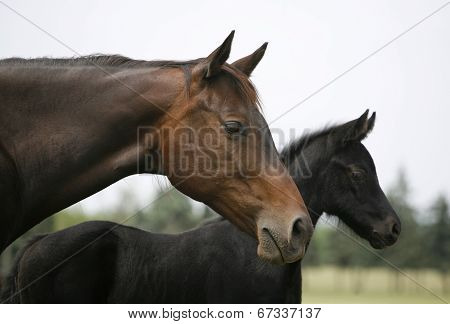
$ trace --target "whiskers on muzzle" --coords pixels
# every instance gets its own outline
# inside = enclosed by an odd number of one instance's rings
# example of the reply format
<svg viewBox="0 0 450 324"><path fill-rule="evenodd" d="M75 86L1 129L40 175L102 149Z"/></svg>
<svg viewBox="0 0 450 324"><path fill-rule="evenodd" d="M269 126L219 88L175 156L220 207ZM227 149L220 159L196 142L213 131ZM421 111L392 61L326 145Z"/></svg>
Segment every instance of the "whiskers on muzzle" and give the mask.
<svg viewBox="0 0 450 324"><path fill-rule="evenodd" d="M283 235L280 226L269 226L266 224L259 229L258 234L259 243L258 250L258 255L262 258L274 263L278 263L278 264L295 262L303 258L305 254L307 245L311 238L313 230L312 224L304 221L302 218L296 218L288 228L287 233Z"/></svg>

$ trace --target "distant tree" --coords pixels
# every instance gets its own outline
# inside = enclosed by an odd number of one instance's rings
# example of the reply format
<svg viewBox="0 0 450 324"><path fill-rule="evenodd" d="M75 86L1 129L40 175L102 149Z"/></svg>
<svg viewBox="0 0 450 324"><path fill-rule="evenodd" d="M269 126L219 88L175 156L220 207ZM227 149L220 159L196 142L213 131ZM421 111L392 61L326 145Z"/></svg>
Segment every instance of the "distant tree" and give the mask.
<svg viewBox="0 0 450 324"><path fill-rule="evenodd" d="M79 206L75 206L77 207L72 207L64 210L60 212L49 218L52 222L52 227L47 231L50 232L60 230L89 220L96 219L96 217L88 217ZM38 228L38 231L42 231L42 228Z"/></svg>
<svg viewBox="0 0 450 324"><path fill-rule="evenodd" d="M354 241L350 238L353 234L349 234L348 230L342 227L337 227L331 229L327 237L326 244L324 244L324 248L329 251L327 254L327 258L331 264L344 268L348 267L357 263L357 258L355 258L358 247Z"/></svg>
<svg viewBox="0 0 450 324"><path fill-rule="evenodd" d="M203 205L202 211L200 217L200 219L201 221L209 219L214 217L218 217L221 216L209 207L207 205Z"/></svg>
<svg viewBox="0 0 450 324"><path fill-rule="evenodd" d="M327 220L328 225L326 231L323 231L321 245L317 245L317 249L321 249L323 252L321 257L318 257L318 260L322 260L325 264L333 265L342 269L344 271L337 271L334 273L333 284L335 291L341 291L344 286L345 279L348 275L350 268L360 265L358 257L361 251L359 245L355 242L357 239L355 235L344 225L335 223L334 220ZM354 277L352 281L353 283L353 289L359 286L360 278L356 278ZM313 252L317 252L315 251L308 251L308 253Z"/></svg>
<svg viewBox="0 0 450 324"><path fill-rule="evenodd" d="M423 228L417 223L418 211L410 201L410 188L406 174L403 170L400 170L397 180L394 184L388 191L388 199L399 217L401 221L402 227L401 233L397 242L393 246L378 252L381 256L387 259L400 268L418 268L423 266L423 260L424 248L421 240ZM379 265L390 266L381 260L378 261Z"/></svg>
<svg viewBox="0 0 450 324"><path fill-rule="evenodd" d="M314 234L310 246L314 244L314 248L313 252L318 255L312 258L319 261L319 263L330 264L340 267L349 267L354 266L365 267L373 265L377 262L375 256L370 252L372 248L371 248L368 243L359 237L354 233L345 225L341 222L336 223L327 221L328 225L324 228L319 228ZM319 241L316 248L316 234L321 234L317 239Z"/></svg>
<svg viewBox="0 0 450 324"><path fill-rule="evenodd" d="M315 228L314 234L310 243L308 246L307 252L302 262L302 266L306 267L311 266L318 266L327 263L331 263L331 262L326 254L327 249L326 245L328 244L328 237L330 234L330 230L328 227L320 226L320 225Z"/></svg>
<svg viewBox="0 0 450 324"><path fill-rule="evenodd" d="M172 233L178 233L194 227L198 224L201 218L198 214L194 213L193 207L190 198L178 191L173 189L168 191L159 191L156 196L156 200L147 208L139 212L134 218L132 225L155 232Z"/></svg>
<svg viewBox="0 0 450 324"><path fill-rule="evenodd" d="M426 248L426 255L425 259L429 265L437 270L441 273L443 291L448 292L448 284L446 281L450 265L450 224L449 205L445 196L440 195L430 209L432 214L432 222L428 227L423 238L423 241Z"/></svg>

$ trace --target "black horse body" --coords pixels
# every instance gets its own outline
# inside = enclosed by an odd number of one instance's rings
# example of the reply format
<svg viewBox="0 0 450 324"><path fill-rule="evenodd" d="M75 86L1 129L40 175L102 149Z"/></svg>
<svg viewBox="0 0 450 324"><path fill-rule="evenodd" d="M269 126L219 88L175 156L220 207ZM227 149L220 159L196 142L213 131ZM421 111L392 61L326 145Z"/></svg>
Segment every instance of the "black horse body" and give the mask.
<svg viewBox="0 0 450 324"><path fill-rule="evenodd" d="M109 222L88 222L51 234L41 236L30 242L19 257L2 294L2 302L57 303L280 303L296 303L301 301L301 261L281 266L265 263L258 258L255 252L257 243L254 239L234 228L227 220L216 220L194 230L175 235L156 234ZM367 121L367 112L359 119L309 135L288 146L281 154L297 184L301 183L301 191L315 225L323 212L337 216L360 236L368 240L374 248L380 248L395 243L400 231L400 222L379 186L374 164L369 153L360 142L374 126L374 116Z"/></svg>

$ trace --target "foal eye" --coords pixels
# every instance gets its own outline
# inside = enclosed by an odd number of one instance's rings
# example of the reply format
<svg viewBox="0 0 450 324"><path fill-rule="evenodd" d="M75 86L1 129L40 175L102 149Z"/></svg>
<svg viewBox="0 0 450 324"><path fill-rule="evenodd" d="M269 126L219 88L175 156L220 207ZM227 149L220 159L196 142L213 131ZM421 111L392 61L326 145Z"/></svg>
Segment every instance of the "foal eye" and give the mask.
<svg viewBox="0 0 450 324"><path fill-rule="evenodd" d="M351 176L352 180L356 181L360 181L363 180L363 176L364 178L363 172L359 171L351 171Z"/></svg>
<svg viewBox="0 0 450 324"><path fill-rule="evenodd" d="M229 122L225 122L225 129L229 134L233 134L240 133L241 129L242 129L242 125L240 122L236 121L227 121Z"/></svg>

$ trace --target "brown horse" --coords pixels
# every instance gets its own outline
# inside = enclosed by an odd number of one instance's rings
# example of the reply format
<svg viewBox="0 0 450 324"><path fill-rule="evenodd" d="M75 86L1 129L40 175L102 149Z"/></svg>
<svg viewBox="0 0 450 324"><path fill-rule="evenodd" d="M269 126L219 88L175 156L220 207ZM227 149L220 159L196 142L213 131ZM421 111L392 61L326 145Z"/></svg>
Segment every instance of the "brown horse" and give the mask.
<svg viewBox="0 0 450 324"><path fill-rule="evenodd" d="M0 251L30 228L52 214L77 202L123 178L138 173L164 174L178 190L197 200L204 202L241 229L251 234L259 240L258 253L264 259L277 263L290 263L301 258L312 233L312 225L301 196L293 181L280 161L267 125L260 111L257 93L248 77L264 55L267 43L250 55L231 64L227 64L234 32L232 32L218 49L205 58L185 62L163 61L139 61L119 56L92 56L69 59L4 59L0 64Z"/></svg>

